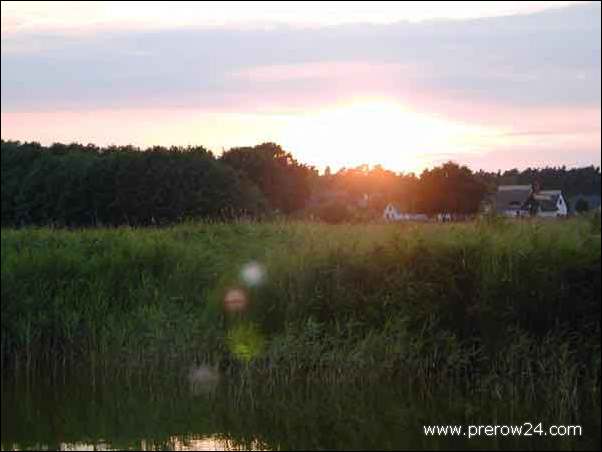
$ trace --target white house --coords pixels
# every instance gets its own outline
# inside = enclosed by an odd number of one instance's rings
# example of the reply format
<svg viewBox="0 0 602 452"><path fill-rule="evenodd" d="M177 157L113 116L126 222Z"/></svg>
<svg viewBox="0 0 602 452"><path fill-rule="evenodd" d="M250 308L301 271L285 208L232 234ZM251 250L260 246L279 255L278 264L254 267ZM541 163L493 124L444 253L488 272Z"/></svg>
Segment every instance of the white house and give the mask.
<svg viewBox="0 0 602 452"><path fill-rule="evenodd" d="M541 190L533 194L533 200L537 203L536 208L536 216L544 218L549 218L566 217L568 213L568 207L561 190Z"/></svg>
<svg viewBox="0 0 602 452"><path fill-rule="evenodd" d="M495 202L496 206L496 210L499 214L514 218L520 217L535 216L543 218L552 218L565 217L568 213L568 207L561 190L540 190L537 184L532 185L503 185L498 187Z"/></svg>
<svg viewBox="0 0 602 452"><path fill-rule="evenodd" d="M400 212L399 208L395 205L393 203L389 203L385 208L383 214L383 218L388 221L428 221L428 216L424 214L410 213Z"/></svg>

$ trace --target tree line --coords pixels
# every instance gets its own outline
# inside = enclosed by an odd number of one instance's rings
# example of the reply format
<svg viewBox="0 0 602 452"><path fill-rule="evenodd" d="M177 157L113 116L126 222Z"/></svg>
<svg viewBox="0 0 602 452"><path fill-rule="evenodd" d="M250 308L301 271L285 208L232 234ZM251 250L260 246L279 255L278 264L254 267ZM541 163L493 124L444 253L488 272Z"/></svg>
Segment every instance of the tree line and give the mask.
<svg viewBox="0 0 602 452"><path fill-rule="evenodd" d="M111 146L103 149L93 146L55 144L47 148L35 143L3 142L1 148L2 225L52 224L66 226L111 225L143 225L173 223L190 218L226 218L243 215L259 215L267 209L266 200L254 184L234 169L216 159L211 153L202 147L173 148L153 147L143 152L131 146Z"/></svg>
<svg viewBox="0 0 602 452"><path fill-rule="evenodd" d="M474 172L467 167L451 162L423 171L420 175L396 173L377 165L373 167L344 168L333 174L328 167L322 175L313 167L301 163L275 143L264 143L257 146L232 148L218 157L203 147L152 147L144 150L131 146L98 147L94 145L56 144L46 147L39 144L1 140L1 172L2 226L49 225L74 227L130 225L135 226L170 224L189 219L209 219L226 220L243 217L260 218L275 214L288 215L311 215L329 221L349 220L350 206L361 205L365 216L377 215L389 201L397 203L402 210L430 215L447 212L470 214L477 212L484 198L502 184L529 184L537 180L545 188L560 188L569 196L576 194L600 194L600 167L590 167L574 169L558 168L527 169L493 173L484 171Z"/></svg>
<svg viewBox="0 0 602 452"><path fill-rule="evenodd" d="M522 171L516 169L494 172L479 171L473 172L468 167L452 162L448 162L431 169L426 169L419 175L412 173L395 173L378 165L371 168L366 165L348 169L344 168L333 174L328 167L317 183L315 215L330 221L337 222L356 217L374 217L381 214L386 204L393 202L402 212L427 214L431 216L440 213L450 213L470 215L480 211L484 201L491 201L499 185L530 185L536 182L544 189L561 189L567 199L577 195L591 195L600 196L601 188L601 176L600 167L593 166L567 169L563 167L529 168ZM362 208L351 211L347 207L356 203L363 195L369 200ZM579 210L579 205L570 207Z"/></svg>
<svg viewBox="0 0 602 452"><path fill-rule="evenodd" d="M450 212L462 214L469 214L477 212L487 191L487 185L474 176L470 169L452 162L448 162L440 166L425 170L418 176L412 173L406 174L393 172L377 165L372 168L365 165L350 169L344 168L332 175L328 168L317 183L316 193L318 200L317 216L335 222L335 217L346 218L353 216L354 212L344 206L359 206L355 213L361 213L368 217L379 215L387 204L393 203L402 211L412 213L423 213L429 215Z"/></svg>

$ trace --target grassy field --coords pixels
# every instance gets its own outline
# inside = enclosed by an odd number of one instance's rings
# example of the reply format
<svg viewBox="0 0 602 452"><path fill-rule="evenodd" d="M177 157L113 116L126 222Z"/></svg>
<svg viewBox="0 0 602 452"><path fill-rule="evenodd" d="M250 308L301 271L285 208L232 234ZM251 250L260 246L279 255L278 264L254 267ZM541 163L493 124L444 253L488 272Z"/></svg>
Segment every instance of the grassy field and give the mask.
<svg viewBox="0 0 602 452"><path fill-rule="evenodd" d="M1 230L1 316L2 364L4 372L57 371L61 366L152 373L202 362L219 363L225 372L277 382L299 379L324 381L388 379L417 383L424 390L443 381L473 391L521 399L540 397L550 402L552 409L574 409L586 399L600 403L600 223L598 219L515 223L497 220L461 224L347 225L333 226L309 223L273 223L187 224L165 229L93 229L72 231L43 229ZM230 289L242 289L250 303L243 313L229 314L223 310L223 301ZM251 261L265 269L265 279L251 288L241 277L241 268Z"/></svg>

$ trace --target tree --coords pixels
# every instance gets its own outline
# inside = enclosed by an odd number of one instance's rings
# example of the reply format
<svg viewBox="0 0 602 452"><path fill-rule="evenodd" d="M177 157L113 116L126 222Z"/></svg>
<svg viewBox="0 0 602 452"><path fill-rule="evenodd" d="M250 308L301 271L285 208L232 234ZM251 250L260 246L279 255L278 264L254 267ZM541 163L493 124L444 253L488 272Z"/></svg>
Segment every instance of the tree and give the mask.
<svg viewBox="0 0 602 452"><path fill-rule="evenodd" d="M589 204L587 200L583 198L580 198L576 203L575 207L575 211L581 214L588 212L590 209Z"/></svg>
<svg viewBox="0 0 602 452"><path fill-rule="evenodd" d="M453 162L448 162L440 167L436 167L431 170L425 170L420 177L420 192L421 202L426 213L432 214L445 213L471 214L478 211L482 200L486 192L486 186L465 166L460 166Z"/></svg>
<svg viewBox="0 0 602 452"><path fill-rule="evenodd" d="M67 226L112 225L128 224L133 225L167 224L190 218L213 218L226 219L234 217L263 214L267 206L264 197L253 183L230 167L219 161L208 151L201 147L173 148L154 147L144 151L130 146L101 148L76 144L56 144L48 148L32 143L2 142L2 225L50 224Z"/></svg>
<svg viewBox="0 0 602 452"><path fill-rule="evenodd" d="M274 143L264 143L254 147L234 148L224 152L219 160L238 171L259 187L272 209L288 214L296 211L304 207L310 194L310 178L317 173L314 168L298 163L291 154L285 151L278 145Z"/></svg>
<svg viewBox="0 0 602 452"><path fill-rule="evenodd" d="M321 220L327 223L336 224L345 222L351 220L351 212L346 204L338 200L334 200L330 202L322 205L317 209L317 217Z"/></svg>

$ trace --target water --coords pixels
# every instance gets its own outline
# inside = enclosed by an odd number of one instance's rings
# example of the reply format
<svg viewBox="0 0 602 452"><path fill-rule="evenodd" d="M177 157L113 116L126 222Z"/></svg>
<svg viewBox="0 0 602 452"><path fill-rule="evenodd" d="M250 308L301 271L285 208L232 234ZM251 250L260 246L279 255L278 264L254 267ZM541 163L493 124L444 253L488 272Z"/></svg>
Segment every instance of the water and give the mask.
<svg viewBox="0 0 602 452"><path fill-rule="evenodd" d="M475 397L456 395L442 388L438 394L429 394L403 384L301 384L272 386L260 381L244 387L225 378L215 378L204 370L196 374L204 377L191 381L190 376L174 377L121 377L66 375L60 377L2 378L1 450L31 449L76 450L136 449L151 450L322 449L559 449L600 449L600 413L585 415L578 423L583 425L583 436L558 439L531 437L481 437L469 439L465 437L426 437L423 430L424 424L496 424L541 421L549 424L560 421L545 414L545 407L521 407L498 400L481 400Z"/></svg>

